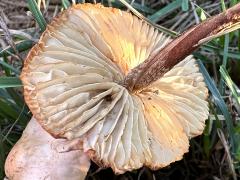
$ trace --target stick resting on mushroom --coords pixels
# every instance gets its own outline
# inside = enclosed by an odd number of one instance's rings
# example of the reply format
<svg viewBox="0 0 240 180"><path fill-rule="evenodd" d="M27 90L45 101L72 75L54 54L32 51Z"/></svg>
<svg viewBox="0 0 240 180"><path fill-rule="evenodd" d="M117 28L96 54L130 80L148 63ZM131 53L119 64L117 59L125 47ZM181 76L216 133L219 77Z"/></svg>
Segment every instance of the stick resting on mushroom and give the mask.
<svg viewBox="0 0 240 180"><path fill-rule="evenodd" d="M32 48L25 61L21 76L24 87L25 100L34 116L43 128L55 138L64 138L71 141L81 142L79 147L95 162L102 167L111 167L115 173L119 174L146 166L152 169L158 169L166 166L175 161L182 159L183 154L187 152L189 147L189 139L201 134L204 128L204 124L209 114L207 99L208 92L202 75L195 60L191 56L185 57L191 52L187 52L178 59L172 67L161 66L163 67L154 66L154 58L167 47L174 47L173 43L167 44L172 40L145 22L129 13L117 9L104 7L100 5L84 4L78 4L63 12L50 23L37 44ZM154 80L150 82L142 77L136 76L140 83L146 81L147 86L138 85L135 90L136 79L126 78L130 74L138 73L137 67L141 66L138 72L150 70L145 68L152 67L152 75L157 75L156 71L160 68L164 73L159 79L151 78L151 72L145 73L144 76ZM187 33L179 38L186 36Z"/></svg>

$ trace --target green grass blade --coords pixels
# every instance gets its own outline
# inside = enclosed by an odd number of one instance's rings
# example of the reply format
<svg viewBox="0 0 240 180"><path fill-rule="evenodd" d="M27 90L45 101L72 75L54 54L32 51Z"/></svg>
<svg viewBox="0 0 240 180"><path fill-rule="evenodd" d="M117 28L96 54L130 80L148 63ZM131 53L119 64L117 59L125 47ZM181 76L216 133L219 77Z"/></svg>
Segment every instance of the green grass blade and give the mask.
<svg viewBox="0 0 240 180"><path fill-rule="evenodd" d="M43 32L46 28L47 24L40 10L39 9L35 0L27 0L29 8L29 9L32 13L41 30Z"/></svg>
<svg viewBox="0 0 240 180"><path fill-rule="evenodd" d="M65 9L66 9L71 6L70 2L67 0L62 0L62 5L64 8Z"/></svg>
<svg viewBox="0 0 240 180"><path fill-rule="evenodd" d="M207 17L204 10L200 7L199 7L195 9L197 10L196 11L201 21L203 21L207 19Z"/></svg>
<svg viewBox="0 0 240 180"><path fill-rule="evenodd" d="M133 7L140 11L142 11L142 12L151 14L155 12L156 11L152 9L144 5L145 6L143 6L139 4L134 2L132 5L133 5Z"/></svg>
<svg viewBox="0 0 240 180"><path fill-rule="evenodd" d="M11 88L6 88L7 93L9 94L17 105L22 107L23 106L23 102L24 102L22 98L21 98L19 94L15 89ZM14 70L12 71L17 72L18 75L19 73L19 71L13 67L9 65L9 66L13 68L9 68L5 66L3 66L3 68L5 72L6 76L11 76L11 71L9 70ZM4 55L4 60L3 62L7 64L7 59Z"/></svg>
<svg viewBox="0 0 240 180"><path fill-rule="evenodd" d="M230 39L229 34L226 34L224 40L224 49L223 60L223 64L221 64L225 67L226 67L228 58L228 53L229 45L229 41Z"/></svg>
<svg viewBox="0 0 240 180"><path fill-rule="evenodd" d="M221 5L222 11L226 11L226 6L224 0L219 0L221 1Z"/></svg>
<svg viewBox="0 0 240 180"><path fill-rule="evenodd" d="M230 6L236 5L237 4L239 0L231 0L230 2Z"/></svg>
<svg viewBox="0 0 240 180"><path fill-rule="evenodd" d="M158 25L151 21L147 18L145 17L135 9L130 4L124 0L119 0L122 4L126 6L134 15L141 19L142 19L148 23L156 28L160 31L167 34L168 35L173 36L171 37L175 37L179 34L177 32L170 30L169 29L164 27L160 25Z"/></svg>
<svg viewBox="0 0 240 180"><path fill-rule="evenodd" d="M212 148L210 140L211 128L211 120L207 120L206 122L206 126L203 133L203 148L205 155L206 153L207 158L209 158L211 149Z"/></svg>
<svg viewBox="0 0 240 180"><path fill-rule="evenodd" d="M148 19L153 22L155 23L159 21L163 16L175 10L180 7L181 7L182 3L182 1L180 0L176 0L170 3L166 6L156 12L150 16L148 16Z"/></svg>
<svg viewBox="0 0 240 180"><path fill-rule="evenodd" d="M22 107L24 103L24 101L22 97L21 95L20 97L19 91L18 93L15 89L11 88L6 88L7 93L8 91L9 96L11 96L11 97L18 106Z"/></svg>
<svg viewBox="0 0 240 180"><path fill-rule="evenodd" d="M181 7L183 12L184 10L185 12L189 10L189 1L187 0L182 0Z"/></svg>
<svg viewBox="0 0 240 180"><path fill-rule="evenodd" d="M212 94L214 101L214 102L216 105L221 111L225 118L226 123L228 132L230 137L230 140L232 147L233 152L236 152L236 143L234 135L233 124L233 122L230 114L228 110L227 106L224 101L215 84L208 73L201 61L199 60L198 62L200 70L202 73L204 77L206 84L208 87L208 88Z"/></svg>
<svg viewBox="0 0 240 180"><path fill-rule="evenodd" d="M20 93L16 91L15 88L0 88L0 99L5 99L8 104L11 104L12 108L13 108L18 111L23 107L24 103L23 97L19 94ZM29 111L26 107L24 113L25 114L27 118L30 114L29 115ZM5 108L4 107L0 107L0 111L1 113L1 108Z"/></svg>
<svg viewBox="0 0 240 180"><path fill-rule="evenodd" d="M154 10L153 9L148 7L145 5L143 6L138 3L134 3L136 2L132 3L132 7L136 9L141 12L149 14L152 14L156 11ZM111 2L113 6L113 7L120 8L120 9L124 7L124 4L119 2L120 1L113 1ZM130 2L128 1L127 1L128 3ZM108 2L105 3L108 4Z"/></svg>
<svg viewBox="0 0 240 180"><path fill-rule="evenodd" d="M0 77L0 88L4 88L15 87L21 87L22 85L22 84L19 78L15 77Z"/></svg>
<svg viewBox="0 0 240 180"><path fill-rule="evenodd" d="M225 69L227 65L228 55L229 43L230 37L229 39L229 34L226 34L224 38L224 48L223 61L222 65ZM219 90L220 88L220 92L223 96L225 88L224 83L223 77L221 76L220 82L220 86Z"/></svg>
<svg viewBox="0 0 240 180"><path fill-rule="evenodd" d="M224 81L225 81L227 86L228 86L232 93L234 98L235 98L239 106L240 104L240 95L237 90L237 87L232 80L224 66L220 66L220 72L222 76Z"/></svg>
<svg viewBox="0 0 240 180"><path fill-rule="evenodd" d="M210 52L214 52L219 55L222 56L224 56L224 50L221 49L221 48L214 46L209 43L207 44L202 46L203 50L209 51ZM229 51L228 52L228 57L231 58L236 61L237 60L239 61L240 59L239 52Z"/></svg>
<svg viewBox="0 0 240 180"><path fill-rule="evenodd" d="M6 66L3 66L3 70L4 70L6 76L11 76L11 70L10 69L5 67ZM4 57L3 55L3 62L7 63L8 61L6 54Z"/></svg>
<svg viewBox="0 0 240 180"><path fill-rule="evenodd" d="M7 63L1 60L0 59L0 63L3 67L8 69L12 71L17 74L20 74L20 71Z"/></svg>
<svg viewBox="0 0 240 180"><path fill-rule="evenodd" d="M19 115L18 116L9 129L3 139L4 142L6 140L13 129L16 124L17 126L17 124L22 116L23 116L25 107L27 105L24 104Z"/></svg>
<svg viewBox="0 0 240 180"><path fill-rule="evenodd" d="M3 113L5 118L12 119L16 119L18 117L18 113L16 109L14 109L12 105L11 106L10 102L7 101L7 99L0 98L0 107L1 113Z"/></svg>
<svg viewBox="0 0 240 180"><path fill-rule="evenodd" d="M17 106L17 105L12 102L13 101L12 99L8 99L0 97L0 112L2 116L5 119L11 123L13 123L18 117L20 118L19 120L18 124L24 126L25 126L28 120L29 120L29 115L31 114L26 114L26 108L24 108L23 114L19 117L20 112L21 114L22 107Z"/></svg>
<svg viewBox="0 0 240 180"><path fill-rule="evenodd" d="M31 48L32 47L34 42L30 40L26 40L16 43L16 49L17 49L19 53L27 50ZM13 49L10 47L9 47L5 49L1 49L0 47L0 57L3 57L5 55L13 55L11 54L15 53Z"/></svg>

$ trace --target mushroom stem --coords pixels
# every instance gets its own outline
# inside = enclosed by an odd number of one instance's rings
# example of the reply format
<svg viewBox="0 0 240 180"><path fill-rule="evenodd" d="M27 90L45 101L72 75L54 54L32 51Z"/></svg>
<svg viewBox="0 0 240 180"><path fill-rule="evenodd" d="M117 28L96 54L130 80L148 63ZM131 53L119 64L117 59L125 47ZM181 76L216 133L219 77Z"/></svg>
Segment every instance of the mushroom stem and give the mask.
<svg viewBox="0 0 240 180"><path fill-rule="evenodd" d="M7 177L11 180L33 180L31 179L39 180L48 179L61 180L65 180L69 179L74 180L84 180L87 174L87 172L90 166L90 161L87 155L83 151L81 143L76 139L71 141L64 139L55 139L42 128L33 117L28 124L22 135L20 139L13 148L9 154L6 160L5 166L5 170Z"/></svg>
<svg viewBox="0 0 240 180"><path fill-rule="evenodd" d="M155 55L151 56L142 63L137 66L129 72L124 81L124 86L130 90L135 91L143 88L149 85L153 82L160 78L167 72L172 69L175 65L186 57L199 47L203 43L217 37L240 28L240 2L238 4L229 9L224 12L206 20L199 24L191 28L172 41L166 46L157 53Z"/></svg>

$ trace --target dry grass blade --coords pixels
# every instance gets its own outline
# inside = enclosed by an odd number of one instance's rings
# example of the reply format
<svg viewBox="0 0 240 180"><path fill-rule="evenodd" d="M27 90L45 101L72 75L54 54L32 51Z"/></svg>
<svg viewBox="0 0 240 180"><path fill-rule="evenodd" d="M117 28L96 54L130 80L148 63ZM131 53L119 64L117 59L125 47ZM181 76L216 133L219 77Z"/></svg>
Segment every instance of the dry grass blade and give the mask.
<svg viewBox="0 0 240 180"><path fill-rule="evenodd" d="M37 0L38 8L40 9L41 8L41 4L42 4L44 9L46 9L46 1L44 0Z"/></svg>
<svg viewBox="0 0 240 180"><path fill-rule="evenodd" d="M30 36L30 34L25 32L22 30L8 29L11 36L15 35L20 37L24 39L28 39L34 41L35 41L37 40L33 38L31 34ZM4 30L2 29L0 29L0 33L4 33Z"/></svg>
<svg viewBox="0 0 240 180"><path fill-rule="evenodd" d="M4 143L5 139L6 141L9 135L13 129L15 125L16 125L24 111L26 105L24 104L19 115L12 125L9 129L6 134L3 138L2 140Z"/></svg>
<svg viewBox="0 0 240 180"><path fill-rule="evenodd" d="M233 179L236 180L237 180L237 176L235 170L232 158L231 159L231 155L229 149L230 149L226 140L224 134L221 129L217 129L217 132L220 139L227 155L227 157L229 168L232 174Z"/></svg>
<svg viewBox="0 0 240 180"><path fill-rule="evenodd" d="M8 28L5 22L3 16L4 18L3 13L3 11L0 11L0 26L2 29L4 33L5 37L5 39L7 42L12 48L20 60L21 58L18 51L17 50L16 46L11 36L11 33L10 33Z"/></svg>
<svg viewBox="0 0 240 180"><path fill-rule="evenodd" d="M205 38L200 41L199 40L199 44L201 44L209 41L215 38L219 37L223 35L234 31L240 28L240 21L234 21L236 22L232 22L223 26L224 27L220 30L219 31L218 33L217 31L215 35L213 32L213 35L211 35Z"/></svg>
<svg viewBox="0 0 240 180"><path fill-rule="evenodd" d="M177 34L177 33L166 28L160 25L158 25L152 22L147 18L145 17L134 8L133 8L131 4L130 4L124 0L118 0L123 4L135 15L139 18L142 19L151 25L155 27L161 31L167 34L172 36L176 36Z"/></svg>

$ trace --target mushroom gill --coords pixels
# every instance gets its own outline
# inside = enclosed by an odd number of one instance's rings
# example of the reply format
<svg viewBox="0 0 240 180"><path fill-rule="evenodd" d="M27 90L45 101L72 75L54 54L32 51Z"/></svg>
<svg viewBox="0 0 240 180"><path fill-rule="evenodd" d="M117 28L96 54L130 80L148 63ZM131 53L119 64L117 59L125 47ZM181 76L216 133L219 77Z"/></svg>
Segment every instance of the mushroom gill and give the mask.
<svg viewBox="0 0 240 180"><path fill-rule="evenodd" d="M46 30L42 35L39 43L35 45L27 56L21 76L24 87L24 95L27 103L34 116L42 126L46 130L56 138L79 139L83 140L83 148L93 161L104 167L110 167L117 173L122 173L145 166L156 169L166 166L173 162L181 159L184 153L188 151L189 139L202 133L204 128L204 123L208 116L208 104L206 100L208 93L203 77L194 59L190 55L175 66L161 78L145 88L136 92L129 91L123 85L124 78L130 70L149 57L154 55L170 41L168 37L131 14L117 9L104 7L100 5L84 4L78 4L63 12L48 25Z"/></svg>

